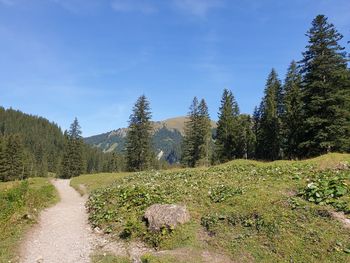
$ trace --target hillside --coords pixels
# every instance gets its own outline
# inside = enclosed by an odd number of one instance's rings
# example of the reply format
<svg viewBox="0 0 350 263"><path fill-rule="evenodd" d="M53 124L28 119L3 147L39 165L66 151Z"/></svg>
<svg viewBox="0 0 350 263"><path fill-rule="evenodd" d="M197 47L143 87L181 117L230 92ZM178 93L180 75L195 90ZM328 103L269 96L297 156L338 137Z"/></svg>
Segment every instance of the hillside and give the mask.
<svg viewBox="0 0 350 263"><path fill-rule="evenodd" d="M20 163L18 168L21 172L17 177L28 177L47 176L49 172L54 173L58 173L61 168L61 163L64 147L64 136L62 130L57 124L39 116L27 114L18 110L11 109L6 109L0 106L0 181L1 181L4 163L3 157L6 146L9 137L14 136L19 139L18 144L21 147L16 147L19 153ZM84 172L88 173L92 172L113 171L118 171L122 169L122 165L119 156L114 156L111 154L104 154L101 150L94 148L87 144L84 144L82 149L84 157Z"/></svg>
<svg viewBox="0 0 350 263"><path fill-rule="evenodd" d="M24 147L25 165L24 169L29 173L28 176L43 175L47 173L47 171L56 172L59 168L60 159L63 149L64 139L62 131L58 125L42 117L30 115L17 110L0 108L0 136L7 136L13 134L19 134Z"/></svg>
<svg viewBox="0 0 350 263"><path fill-rule="evenodd" d="M174 163L179 161L181 153L180 148L184 131L186 117L176 117L162 121L152 122L153 128L153 144L156 154L159 157L157 158L166 160L170 163ZM85 142L93 146L101 149L105 152L123 152L125 146L125 142L127 130L127 128L121 128L109 132L85 138ZM212 128L216 128L216 123L212 120Z"/></svg>
<svg viewBox="0 0 350 263"><path fill-rule="evenodd" d="M131 174L108 174L84 175L73 179L71 183L76 189L82 191L81 184L85 185L87 191L91 192L88 204L91 226L100 228L120 243L120 236L128 241L141 240L148 246L158 249L143 256L145 262L209 262L208 258L214 258L220 262L349 262L350 258L349 226L342 212L350 214L350 154L330 154L318 158L304 161L282 161L263 163L254 161L238 160L221 165L208 168L184 169L169 171L147 172ZM158 233L150 232L142 219L145 209L154 203L183 204L188 207L191 217L190 222L176 229L165 229ZM126 257L122 254L115 257Z"/></svg>

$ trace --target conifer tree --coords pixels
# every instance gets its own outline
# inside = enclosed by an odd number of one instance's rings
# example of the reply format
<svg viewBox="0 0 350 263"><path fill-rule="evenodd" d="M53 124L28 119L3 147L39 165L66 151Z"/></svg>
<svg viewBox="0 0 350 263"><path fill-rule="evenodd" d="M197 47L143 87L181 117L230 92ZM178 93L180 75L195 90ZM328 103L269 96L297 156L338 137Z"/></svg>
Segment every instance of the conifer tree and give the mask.
<svg viewBox="0 0 350 263"><path fill-rule="evenodd" d="M338 43L343 37L329 21L324 15L318 15L312 22L312 26L307 33L309 40L304 53L303 51L303 58L300 62L301 70L303 77L304 126L304 131L303 140L300 146L303 150L304 155L311 156L322 154L331 151L350 151L350 93L349 72L347 68L347 60L344 48Z"/></svg>
<svg viewBox="0 0 350 263"><path fill-rule="evenodd" d="M12 134L7 137L4 153L4 169L3 167L4 172L3 175L4 181L9 181L19 179L24 179L24 172L23 147L20 136L16 134Z"/></svg>
<svg viewBox="0 0 350 263"><path fill-rule="evenodd" d="M129 123L129 128L127 133L126 154L127 169L130 171L141 171L150 168L152 162L153 152L152 154L151 135L152 127L150 122L151 118L150 105L146 97L143 94L137 101L133 108L133 112L130 116Z"/></svg>
<svg viewBox="0 0 350 263"><path fill-rule="evenodd" d="M199 117L198 107L199 103L197 97L194 97L185 123L183 143L182 144L182 150L181 163L186 166L192 167L196 166L195 165L197 157L196 148L196 131L199 129L197 128L198 122L198 115Z"/></svg>
<svg viewBox="0 0 350 263"><path fill-rule="evenodd" d="M197 166L208 166L210 165L211 155L211 123L207 105L204 99L202 99L199 104L198 109L198 113L199 117L198 122L199 120L198 131L198 135L197 135L199 151L198 161L196 163Z"/></svg>
<svg viewBox="0 0 350 263"><path fill-rule="evenodd" d="M225 89L223 93L221 101L221 105L219 109L219 117L217 129L215 145L216 157L220 162L228 161L233 159L237 153L238 127L238 120L239 110L238 105L231 91Z"/></svg>
<svg viewBox="0 0 350 263"><path fill-rule="evenodd" d="M237 154L237 158L240 158L249 159L254 157L256 141L256 137L254 131L254 123L250 115L244 114L242 114L238 116L238 125L239 131L237 143L237 151L236 149Z"/></svg>
<svg viewBox="0 0 350 263"><path fill-rule="evenodd" d="M190 109L185 126L185 133L183 141L181 162L186 166L193 167L203 165L209 165L210 152L211 136L211 127L209 115L207 106L204 100L198 101L197 97L194 97Z"/></svg>
<svg viewBox="0 0 350 263"><path fill-rule="evenodd" d="M0 133L0 182L1 182L5 181L7 177L5 165L6 164L5 157L5 142L4 135L3 137Z"/></svg>
<svg viewBox="0 0 350 263"><path fill-rule="evenodd" d="M282 97L282 91L281 84L278 78L277 74L274 69L273 69L269 75L267 81L264 93L265 93L261 106L261 112L258 136L257 139L257 158L262 159L271 160L275 160L280 157L281 145L280 127L281 125L280 115L283 111L281 107L283 105L280 101Z"/></svg>
<svg viewBox="0 0 350 263"><path fill-rule="evenodd" d="M263 107L263 103L261 102L259 107L255 106L252 118L253 124L253 131L255 139L254 154L254 158L258 158L259 154L258 141L260 137L260 130L261 116L261 112Z"/></svg>
<svg viewBox="0 0 350 263"><path fill-rule="evenodd" d="M283 137L284 139L283 144L284 152L287 158L294 159L300 156L300 152L299 145L301 141L302 132L303 128L303 107L301 85L302 78L297 68L297 65L293 60L289 67L284 84L284 98L283 102L284 108L284 112L282 116L282 123Z"/></svg>
<svg viewBox="0 0 350 263"><path fill-rule="evenodd" d="M81 129L77 119L76 117L71 125L69 131L64 134L65 139L64 150L61 166L61 170L60 177L65 178L69 178L73 177L78 176L84 171L83 156L83 143L81 133Z"/></svg>

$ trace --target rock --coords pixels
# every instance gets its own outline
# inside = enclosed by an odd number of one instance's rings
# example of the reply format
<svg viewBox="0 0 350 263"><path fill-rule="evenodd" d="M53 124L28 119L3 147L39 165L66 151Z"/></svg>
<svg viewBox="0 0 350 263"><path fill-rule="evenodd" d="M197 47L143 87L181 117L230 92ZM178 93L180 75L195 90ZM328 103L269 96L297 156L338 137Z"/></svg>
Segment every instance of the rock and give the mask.
<svg viewBox="0 0 350 263"><path fill-rule="evenodd" d="M30 214L25 214L25 216L24 214L22 218L26 220L32 220L35 218Z"/></svg>
<svg viewBox="0 0 350 263"><path fill-rule="evenodd" d="M147 220L149 229L154 231L158 231L162 228L165 227L173 229L179 224L184 224L190 220L190 216L185 206L171 204L167 205L155 204L147 208L143 217Z"/></svg>
<svg viewBox="0 0 350 263"><path fill-rule="evenodd" d="M103 235L103 231L98 227L96 227L93 229L94 233L95 233L99 235Z"/></svg>
<svg viewBox="0 0 350 263"><path fill-rule="evenodd" d="M40 256L34 260L36 261L34 262L39 263L43 263L44 261L42 256Z"/></svg>
<svg viewBox="0 0 350 263"><path fill-rule="evenodd" d="M346 170L350 169L350 166L348 162L341 162L337 164L335 168L337 170Z"/></svg>

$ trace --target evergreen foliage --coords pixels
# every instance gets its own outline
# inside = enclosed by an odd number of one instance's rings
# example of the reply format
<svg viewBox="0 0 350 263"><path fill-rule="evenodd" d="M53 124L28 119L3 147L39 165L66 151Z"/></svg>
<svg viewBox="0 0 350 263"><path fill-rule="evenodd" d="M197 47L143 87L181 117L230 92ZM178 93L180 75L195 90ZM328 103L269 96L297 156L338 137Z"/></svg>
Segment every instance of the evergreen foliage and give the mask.
<svg viewBox="0 0 350 263"><path fill-rule="evenodd" d="M240 158L249 159L254 158L255 154L256 138L254 131L254 123L251 116L246 114L242 114L238 116L238 124L239 130L237 142L237 147L236 151L237 153L237 157Z"/></svg>
<svg viewBox="0 0 350 263"><path fill-rule="evenodd" d="M344 51L344 47L340 46L339 42L343 37L327 19L324 15L318 15L312 22L312 27L307 33L309 40L306 50L303 54L303 59L300 61L301 71L303 75L303 83L304 122L304 133L302 142L300 146L303 151L303 156L310 156L319 155L331 150L334 151L350 151L350 80L349 71L347 68L347 59Z"/></svg>
<svg viewBox="0 0 350 263"><path fill-rule="evenodd" d="M11 175L11 180L20 179L27 177L47 176L48 172L61 174L62 170L62 165L65 145L67 145L68 140L57 125L43 118L26 114L16 110L0 108L0 181L9 180L6 174L8 170L6 167L5 152L7 151L7 156L17 161L18 157L12 157L12 154L19 154L21 160L18 165L11 166L14 171L10 171ZM114 171L115 167L111 163L113 162L112 153L104 153L98 149L94 149L87 145L81 142L81 133L80 128L76 123L71 132L73 137L80 138L78 145L73 147L82 147L83 172L87 173L100 172L107 172ZM125 169L124 161L122 156L118 153L118 169ZM6 150L9 143L12 145L11 150ZM72 157L65 155L66 162ZM16 147L16 143L18 146L18 150L13 149ZM76 160L80 156L73 156ZM79 171L78 165L75 169Z"/></svg>
<svg viewBox="0 0 350 263"><path fill-rule="evenodd" d="M196 163L197 166L208 166L210 165L211 155L211 144L212 140L211 133L211 123L207 105L204 99L201 99L201 100L198 106L198 112L199 116L198 121L198 130L197 135L199 155L198 156L199 159Z"/></svg>
<svg viewBox="0 0 350 263"><path fill-rule="evenodd" d="M167 166L165 162L176 163L181 156L182 164L191 167L209 165L211 159L215 162L223 162L238 158L252 158L268 160L304 158L322 154L331 151L350 152L350 71L348 67L348 57L340 43L342 36L324 15L318 15L312 22L312 26L307 33L309 40L299 65L293 61L289 66L283 86L273 68L267 79L263 98L259 107L255 107L253 115L240 114L239 108L232 92L225 89L222 96L214 144L212 139L211 126L207 105L204 99L200 100L194 97L185 123L184 138L179 131L168 130L165 126L156 130L152 129L150 106L146 96L139 97L133 109L129 122L129 128L117 130L120 134L117 141L108 140L109 134L104 134L86 139L92 143L103 137L107 153L84 144L79 124L76 118L69 130L63 134L58 126L43 118L29 115L10 109L6 110L0 106L0 181L13 180L36 176L47 176L48 172L59 173L61 177L66 178L79 175L84 172L89 173L119 171L125 170L140 171L150 168L163 168ZM161 160L156 160L155 152L163 151ZM125 156L113 151L125 151Z"/></svg>
<svg viewBox="0 0 350 263"><path fill-rule="evenodd" d="M238 120L239 112L239 108L237 103L231 91L225 89L223 93L221 101L221 105L219 109L219 117L218 124L216 132L215 151L215 158L221 162L229 161L237 157L239 150L238 151L239 129L239 118Z"/></svg>
<svg viewBox="0 0 350 263"><path fill-rule="evenodd" d="M63 134L57 124L50 122L44 118L25 114L19 111L11 109L5 109L0 106L0 134L4 136L4 140L11 135L17 134L21 139L23 146L23 155L25 166L25 170L29 172L28 176L46 176L48 171L53 172L57 172L59 167L60 157L62 153L63 145Z"/></svg>
<svg viewBox="0 0 350 263"><path fill-rule="evenodd" d="M185 133L183 141L182 150L182 154L181 161L184 165L192 167L204 165L209 165L210 160L211 138L211 127L209 115L208 108L204 99L199 102L197 98L198 97L194 97L190 109L185 126Z"/></svg>
<svg viewBox="0 0 350 263"><path fill-rule="evenodd" d="M60 178L69 178L73 177L78 176L83 173L84 169L83 158L83 143L81 135L81 129L77 119L76 117L71 125L69 131L64 133L65 141L64 150L61 167Z"/></svg>
<svg viewBox="0 0 350 263"><path fill-rule="evenodd" d="M130 116L129 123L129 128L127 133L126 154L127 169L130 171L141 171L150 168L151 164L153 160L154 156L152 152L151 139L151 133L152 127L150 122L151 118L150 105L146 97L143 94L137 101L133 108L133 112Z"/></svg>
<svg viewBox="0 0 350 263"><path fill-rule="evenodd" d="M25 171L23 151L23 147L21 139L19 135L15 134L11 134L6 138L3 137L1 140L0 159L0 181L9 181L19 179L24 179L27 175L27 171Z"/></svg>
<svg viewBox="0 0 350 263"><path fill-rule="evenodd" d="M288 69L284 84L284 101L283 99L284 111L282 117L282 131L284 140L283 141L283 146L285 157L289 159L293 159L297 158L301 156L299 145L301 141L302 137L303 121L303 107L301 85L302 78L300 73L298 72L297 65L293 60Z"/></svg>
<svg viewBox="0 0 350 263"><path fill-rule="evenodd" d="M257 146L256 157L260 159L273 160L280 158L281 150L281 116L283 112L282 102L281 101L283 97L282 91L282 87L277 75L276 71L273 69L269 75L267 81L264 93L265 94L262 103L260 107L259 125L257 136Z"/></svg>

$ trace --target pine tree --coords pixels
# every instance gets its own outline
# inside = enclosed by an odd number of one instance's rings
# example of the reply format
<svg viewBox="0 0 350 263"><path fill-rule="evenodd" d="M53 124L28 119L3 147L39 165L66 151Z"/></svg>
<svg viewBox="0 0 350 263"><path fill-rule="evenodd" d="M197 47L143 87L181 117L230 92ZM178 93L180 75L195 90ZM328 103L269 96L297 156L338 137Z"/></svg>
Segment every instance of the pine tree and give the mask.
<svg viewBox="0 0 350 263"><path fill-rule="evenodd" d="M259 154L258 141L260 134L261 115L262 108L263 106L263 104L262 101L259 107L255 106L252 118L253 126L253 131L255 139L254 154L254 158L258 158Z"/></svg>
<svg viewBox="0 0 350 263"><path fill-rule="evenodd" d="M284 101L283 99L284 111L282 117L282 123L283 137L284 139L283 144L284 152L287 158L294 159L301 156L299 146L301 139L303 127L303 107L301 85L302 78L300 73L298 72L297 65L293 60L289 67L284 84Z"/></svg>
<svg viewBox="0 0 350 263"><path fill-rule="evenodd" d="M241 114L238 118L238 126L239 133L237 143L237 157L240 158L249 159L254 157L256 142L256 137L254 131L254 123L250 115L245 114Z"/></svg>
<svg viewBox="0 0 350 263"><path fill-rule="evenodd" d="M199 103L197 97L194 97L185 123L184 136L182 146L182 151L181 162L182 164L190 167L194 167L198 159L197 144L198 119L199 117L199 109L198 111Z"/></svg>
<svg viewBox="0 0 350 263"><path fill-rule="evenodd" d="M185 165L191 167L206 165L210 165L209 164L211 157L211 126L210 119L207 106L205 101L203 98L199 103L197 97L194 97L190 109L185 126L185 133L182 146L182 153L181 162Z"/></svg>
<svg viewBox="0 0 350 263"><path fill-rule="evenodd" d="M83 156L83 143L81 133L81 128L76 117L71 125L69 131L64 133L65 140L63 157L62 159L60 177L63 178L69 178L73 177L78 176L84 171Z"/></svg>
<svg viewBox="0 0 350 263"><path fill-rule="evenodd" d="M196 166L210 166L211 154L211 122L209 114L207 105L204 99L202 99L199 104L198 107L198 132L197 136L199 152L198 161L196 162Z"/></svg>
<svg viewBox="0 0 350 263"><path fill-rule="evenodd" d="M256 152L259 159L274 160L278 159L280 157L281 147L281 141L280 130L281 122L280 117L283 112L282 105L283 105L280 101L282 97L282 91L281 84L278 78L277 74L274 69L273 69L269 75L267 81L264 93L265 93L261 106L261 114L260 118L259 131L257 137L257 148Z"/></svg>
<svg viewBox="0 0 350 263"><path fill-rule="evenodd" d="M229 161L240 155L240 150L238 149L240 144L239 140L240 138L240 130L238 117L239 115L239 108L234 96L231 91L225 89L223 93L221 101L221 105L219 109L219 117L216 136L215 150L216 152L215 157L221 162Z"/></svg>
<svg viewBox="0 0 350 263"><path fill-rule="evenodd" d="M5 163L6 165L5 154L5 138L0 133L0 182L1 182L5 181L7 177Z"/></svg>
<svg viewBox="0 0 350 263"><path fill-rule="evenodd" d="M312 156L322 154L331 151L350 151L350 91L349 72L347 68L347 63L346 54L343 47L338 43L343 37L327 19L324 15L318 15L312 22L312 27L307 33L309 40L306 50L303 54L303 58L300 62L303 79L304 127L303 141L300 145L305 156Z"/></svg>
<svg viewBox="0 0 350 263"><path fill-rule="evenodd" d="M133 108L133 112L130 116L129 123L129 128L127 134L126 153L127 169L130 171L141 171L150 168L152 161L153 154L152 150L151 141L151 135L152 127L150 122L151 118L150 105L146 97L143 94L137 101Z"/></svg>
<svg viewBox="0 0 350 263"><path fill-rule="evenodd" d="M21 139L19 135L15 134L11 135L9 135L6 141L6 143L4 153L4 166L3 171L4 169L3 177L4 181L9 181L19 179L24 179L24 172L23 151L23 147Z"/></svg>
<svg viewBox="0 0 350 263"><path fill-rule="evenodd" d="M69 137L74 140L78 140L82 138L82 135L81 126L80 126L77 118L75 118L73 122L70 126L70 128L67 134L68 134Z"/></svg>

